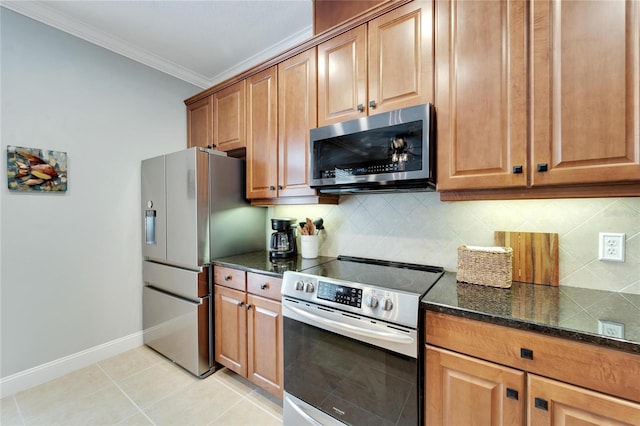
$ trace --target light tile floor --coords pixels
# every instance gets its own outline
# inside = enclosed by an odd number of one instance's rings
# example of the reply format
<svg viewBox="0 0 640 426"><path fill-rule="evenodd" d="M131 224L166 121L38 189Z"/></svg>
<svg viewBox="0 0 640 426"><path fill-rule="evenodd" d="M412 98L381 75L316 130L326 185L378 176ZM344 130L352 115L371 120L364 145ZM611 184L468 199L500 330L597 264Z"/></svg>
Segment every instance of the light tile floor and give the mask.
<svg viewBox="0 0 640 426"><path fill-rule="evenodd" d="M256 425L264 426L282 425L282 404L280 400L246 380L224 368L204 379L196 378L148 348L143 346L108 359L49 382L2 399L0 407L0 425L5 426L60 425Z"/></svg>

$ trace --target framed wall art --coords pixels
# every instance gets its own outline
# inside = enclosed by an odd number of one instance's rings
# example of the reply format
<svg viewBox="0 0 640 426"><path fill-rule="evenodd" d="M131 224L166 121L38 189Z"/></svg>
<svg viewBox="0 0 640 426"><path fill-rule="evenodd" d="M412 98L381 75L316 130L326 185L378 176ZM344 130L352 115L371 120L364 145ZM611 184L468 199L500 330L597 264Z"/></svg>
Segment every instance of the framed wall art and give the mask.
<svg viewBox="0 0 640 426"><path fill-rule="evenodd" d="M20 191L63 192L67 190L67 153L65 152L42 149L13 146L7 146L7 170L8 186L9 190Z"/></svg>

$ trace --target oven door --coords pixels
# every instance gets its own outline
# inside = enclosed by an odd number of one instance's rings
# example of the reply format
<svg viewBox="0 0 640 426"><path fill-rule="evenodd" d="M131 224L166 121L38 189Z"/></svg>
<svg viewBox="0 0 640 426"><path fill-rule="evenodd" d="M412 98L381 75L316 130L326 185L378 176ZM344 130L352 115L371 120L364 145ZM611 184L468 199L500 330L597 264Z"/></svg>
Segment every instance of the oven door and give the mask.
<svg viewBox="0 0 640 426"><path fill-rule="evenodd" d="M330 424L368 425L420 425L420 411L418 393L418 345L417 330L396 326L321 306L284 297L283 302L284 332L284 424L309 425ZM397 347L405 347L404 353L397 352Z"/></svg>

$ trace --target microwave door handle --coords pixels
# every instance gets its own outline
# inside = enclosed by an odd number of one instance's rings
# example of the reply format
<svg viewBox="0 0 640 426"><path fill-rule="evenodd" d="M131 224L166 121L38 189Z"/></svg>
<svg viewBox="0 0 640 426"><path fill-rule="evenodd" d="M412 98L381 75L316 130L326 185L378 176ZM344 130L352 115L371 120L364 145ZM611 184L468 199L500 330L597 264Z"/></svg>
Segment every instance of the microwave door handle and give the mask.
<svg viewBox="0 0 640 426"><path fill-rule="evenodd" d="M410 344L414 343L414 339L410 336L402 334L370 330L342 323L313 314L295 307L289 306L288 308L300 315L306 318L335 329L338 329L350 332L367 337L381 339L392 342L404 344Z"/></svg>
<svg viewBox="0 0 640 426"><path fill-rule="evenodd" d="M305 420L310 424L314 426L323 426L323 425L308 414L300 407L293 401L288 397L285 397L286 402Z"/></svg>

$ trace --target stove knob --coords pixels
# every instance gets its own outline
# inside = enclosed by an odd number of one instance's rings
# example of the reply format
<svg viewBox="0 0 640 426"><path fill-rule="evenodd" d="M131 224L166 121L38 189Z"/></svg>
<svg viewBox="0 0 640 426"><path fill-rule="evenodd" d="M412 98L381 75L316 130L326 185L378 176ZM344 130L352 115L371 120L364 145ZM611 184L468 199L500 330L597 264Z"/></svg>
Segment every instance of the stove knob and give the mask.
<svg viewBox="0 0 640 426"><path fill-rule="evenodd" d="M376 297L374 296L367 296L365 299L365 305L371 308L376 308L378 305L378 301Z"/></svg>
<svg viewBox="0 0 640 426"><path fill-rule="evenodd" d="M309 282L306 282L304 287L304 291L309 293L313 293L315 290L313 283Z"/></svg>
<svg viewBox="0 0 640 426"><path fill-rule="evenodd" d="M391 299L386 298L383 302L382 305L382 309L386 311L389 311L393 309L393 303Z"/></svg>
<svg viewBox="0 0 640 426"><path fill-rule="evenodd" d="M295 290L298 291L303 291L304 287L304 282L302 280L298 280L295 284Z"/></svg>

